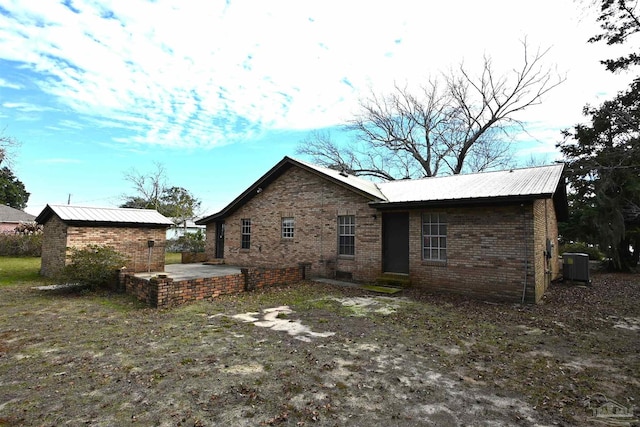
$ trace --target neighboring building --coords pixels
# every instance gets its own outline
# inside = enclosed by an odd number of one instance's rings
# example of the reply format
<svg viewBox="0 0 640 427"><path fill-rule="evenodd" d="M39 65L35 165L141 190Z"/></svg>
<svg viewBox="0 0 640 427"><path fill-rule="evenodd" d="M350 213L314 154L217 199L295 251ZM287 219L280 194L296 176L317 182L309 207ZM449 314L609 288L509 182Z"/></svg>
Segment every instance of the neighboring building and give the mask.
<svg viewBox="0 0 640 427"><path fill-rule="evenodd" d="M169 228L167 230L166 236L167 240L176 239L183 236L188 233L196 233L199 231L206 232L206 226L196 224L193 219L182 220L178 222L175 218L171 218L172 222L172 226Z"/></svg>
<svg viewBox="0 0 640 427"><path fill-rule="evenodd" d="M36 217L20 210L13 208L3 204L0 204L0 233L10 233L14 232L15 228L21 224L25 223L29 223L34 221Z"/></svg>
<svg viewBox="0 0 640 427"><path fill-rule="evenodd" d="M252 266L292 266L302 262L309 264L310 273L317 276L349 278L360 281L375 281L385 274L405 278L413 285L435 291L454 292L487 299L538 302L552 279L559 277L560 269L557 247L557 220L568 215L565 185L562 176L563 165L558 165L494 172L375 183L341 172L286 157L221 211L195 222L207 226L207 252L210 258L222 258L229 264Z"/></svg>
<svg viewBox="0 0 640 427"><path fill-rule="evenodd" d="M62 205L47 205L37 217L36 222L44 225L41 274L45 276L53 276L69 262L69 247L81 248L91 245L107 245L126 255L129 260L126 266L131 272L152 271L164 271L166 229L173 223L155 210L122 208L103 208Z"/></svg>

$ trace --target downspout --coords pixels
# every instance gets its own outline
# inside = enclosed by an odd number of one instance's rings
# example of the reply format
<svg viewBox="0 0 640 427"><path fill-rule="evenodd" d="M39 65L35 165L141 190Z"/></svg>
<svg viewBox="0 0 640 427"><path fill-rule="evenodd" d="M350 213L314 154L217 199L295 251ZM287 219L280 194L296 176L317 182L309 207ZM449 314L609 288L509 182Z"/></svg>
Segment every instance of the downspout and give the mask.
<svg viewBox="0 0 640 427"><path fill-rule="evenodd" d="M526 211L525 206L526 205L522 204L523 210L523 221L524 243L524 281L522 293L522 299L521 303L524 305L527 286L528 266L528 243L527 241L528 237L526 219Z"/></svg>

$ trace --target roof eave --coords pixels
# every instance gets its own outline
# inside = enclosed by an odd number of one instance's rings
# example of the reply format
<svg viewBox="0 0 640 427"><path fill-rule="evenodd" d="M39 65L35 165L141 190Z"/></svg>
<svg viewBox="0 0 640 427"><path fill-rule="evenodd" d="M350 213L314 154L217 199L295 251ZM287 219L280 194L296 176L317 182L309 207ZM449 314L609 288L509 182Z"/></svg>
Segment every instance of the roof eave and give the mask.
<svg viewBox="0 0 640 427"><path fill-rule="evenodd" d="M166 229L171 227L171 224L150 223L134 222L121 222L99 221L68 220L61 219L62 222L70 226L84 226L107 227L117 227L132 228L136 227L139 228L143 227L150 228L164 228Z"/></svg>
<svg viewBox="0 0 640 427"><path fill-rule="evenodd" d="M43 210L40 213L34 220L37 224L39 224L43 225L50 219L53 214L53 211L51 207L47 204Z"/></svg>
<svg viewBox="0 0 640 427"><path fill-rule="evenodd" d="M447 207L468 206L504 204L527 202L539 199L551 198L554 195L551 193L541 193L541 194L498 196L475 198L453 199L431 200L404 201L398 202L375 202L369 203L370 206L379 210L402 209L412 209L430 207Z"/></svg>

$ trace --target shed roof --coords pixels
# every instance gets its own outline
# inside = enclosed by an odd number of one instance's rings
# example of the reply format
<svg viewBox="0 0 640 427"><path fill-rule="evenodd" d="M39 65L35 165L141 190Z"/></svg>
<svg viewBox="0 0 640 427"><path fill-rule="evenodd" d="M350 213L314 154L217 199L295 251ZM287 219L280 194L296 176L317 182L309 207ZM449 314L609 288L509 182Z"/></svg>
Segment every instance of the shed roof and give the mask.
<svg viewBox="0 0 640 427"><path fill-rule="evenodd" d="M119 208L90 207L66 205L47 205L37 217L36 222L44 225L55 213L64 223L91 225L131 226L170 227L173 223L168 219L155 210L147 209Z"/></svg>
<svg viewBox="0 0 640 427"><path fill-rule="evenodd" d="M12 223L31 222L35 220L35 216L34 216L23 211L0 203L0 223Z"/></svg>

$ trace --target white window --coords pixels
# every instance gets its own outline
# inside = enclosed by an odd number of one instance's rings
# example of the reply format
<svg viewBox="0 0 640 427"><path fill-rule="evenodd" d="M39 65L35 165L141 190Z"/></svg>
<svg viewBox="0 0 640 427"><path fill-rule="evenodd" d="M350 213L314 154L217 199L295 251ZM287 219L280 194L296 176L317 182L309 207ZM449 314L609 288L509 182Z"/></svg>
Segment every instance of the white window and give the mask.
<svg viewBox="0 0 640 427"><path fill-rule="evenodd" d="M285 239L291 239L295 236L294 235L295 222L293 217L283 217L282 220L282 238Z"/></svg>
<svg viewBox="0 0 640 427"><path fill-rule="evenodd" d="M347 255L351 256L355 255L355 215L345 215L343 216L338 216L338 255Z"/></svg>
<svg viewBox="0 0 640 427"><path fill-rule="evenodd" d="M422 215L423 255L423 260L446 261L447 257L447 231L446 214L442 213L426 213Z"/></svg>
<svg viewBox="0 0 640 427"><path fill-rule="evenodd" d="M242 219L241 230L241 248L244 249L249 249L250 247L251 233L251 219Z"/></svg>

